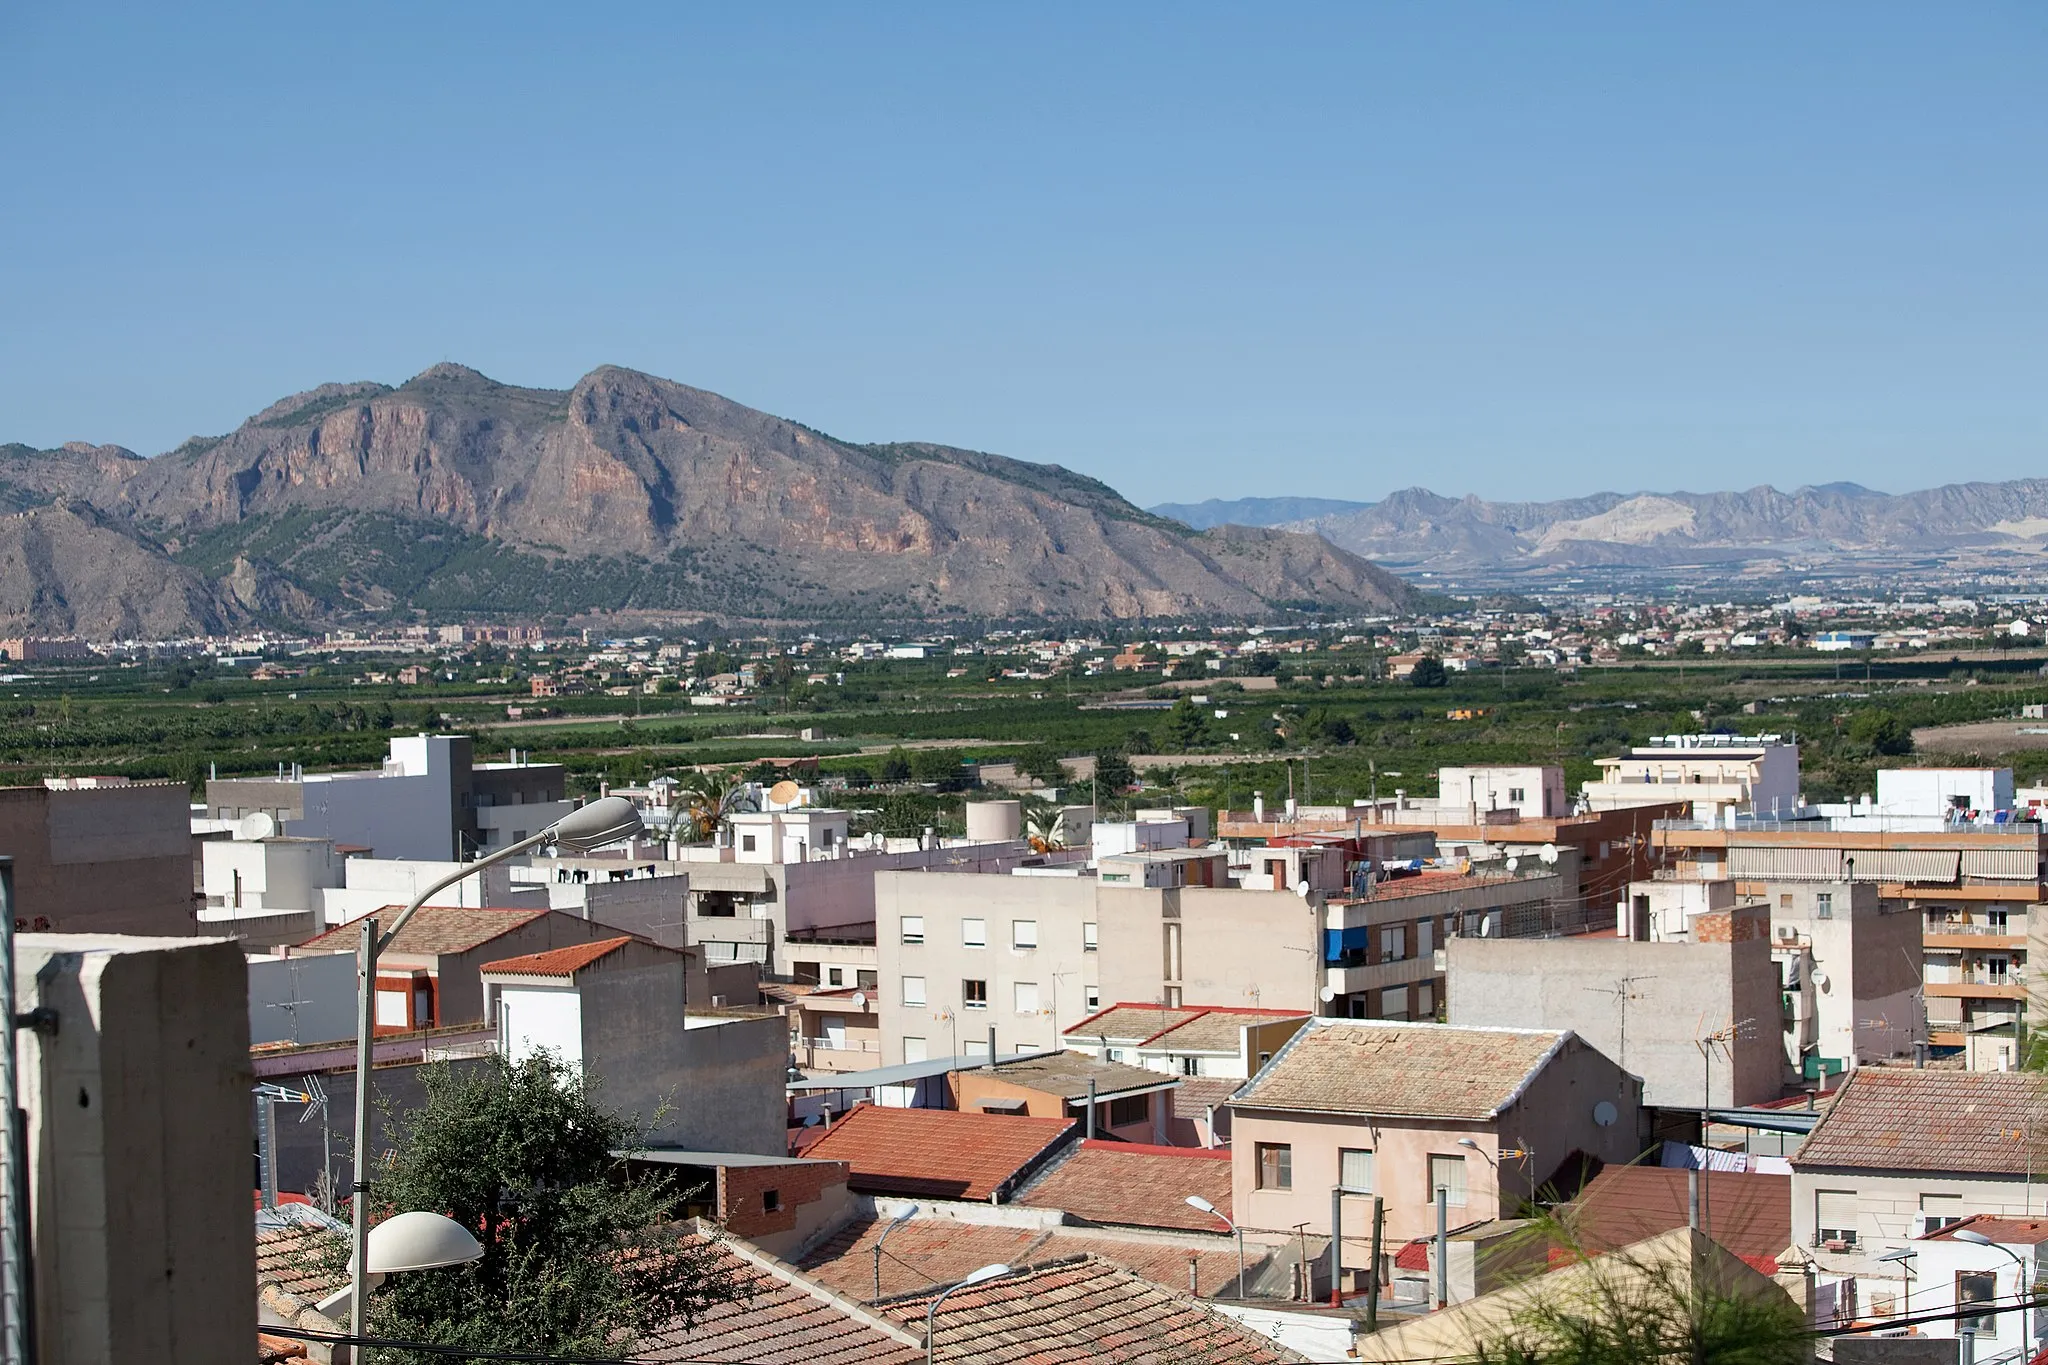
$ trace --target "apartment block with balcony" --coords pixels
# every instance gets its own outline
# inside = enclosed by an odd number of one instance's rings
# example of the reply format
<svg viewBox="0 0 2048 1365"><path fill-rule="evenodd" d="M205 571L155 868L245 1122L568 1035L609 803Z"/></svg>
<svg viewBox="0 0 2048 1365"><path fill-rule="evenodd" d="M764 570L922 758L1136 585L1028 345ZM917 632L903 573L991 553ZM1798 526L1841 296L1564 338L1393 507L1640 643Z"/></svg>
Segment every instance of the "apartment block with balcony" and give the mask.
<svg viewBox="0 0 2048 1365"><path fill-rule="evenodd" d="M1774 734L1753 737L1707 734L1661 736L1620 756L1598 760L1603 776L1584 785L1582 793L1589 810L1609 810L1681 800L1689 803L1695 820L1719 822L1739 810L1767 817L1794 815L1802 808L1797 744Z"/></svg>
<svg viewBox="0 0 2048 1365"><path fill-rule="evenodd" d="M1672 859L1675 876L1732 880L1741 896L1785 895L1791 886L1874 885L1881 911L1906 912L1920 928L1921 991L1930 1044L1953 1050L1977 1070L2015 1064L2018 1028L2023 1018L2039 1019L2026 975L2031 948L2048 930L2043 869L2048 843L2040 824L1972 822L1929 828L1886 828L1894 822L1847 818L1804 821L1750 828L1711 828L1694 821L1660 821L1651 836L1656 849Z"/></svg>

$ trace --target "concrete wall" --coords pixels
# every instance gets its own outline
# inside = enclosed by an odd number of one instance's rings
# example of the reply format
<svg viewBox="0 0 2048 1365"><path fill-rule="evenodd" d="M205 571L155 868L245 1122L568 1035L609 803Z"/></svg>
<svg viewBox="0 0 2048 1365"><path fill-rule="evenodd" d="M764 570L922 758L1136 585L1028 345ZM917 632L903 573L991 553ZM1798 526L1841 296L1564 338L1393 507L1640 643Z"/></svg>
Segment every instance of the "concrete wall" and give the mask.
<svg viewBox="0 0 2048 1365"><path fill-rule="evenodd" d="M1438 769L1438 805L1448 814L1464 814L1475 806L1482 819L1488 811L1515 811L1524 819L1558 818L1569 814L1562 767L1552 766L1526 766L1522 767L1447 767Z"/></svg>
<svg viewBox="0 0 2048 1365"><path fill-rule="evenodd" d="M542 1051L551 1052L569 1065L582 1071L585 1059L581 992L566 982L559 986L490 983L491 1006L499 1027L499 1045L509 1060L517 1064Z"/></svg>
<svg viewBox="0 0 2048 1365"><path fill-rule="evenodd" d="M309 776L302 780L303 816L285 821L283 833L329 839L337 843L368 846L381 859L447 861L455 858L455 826L450 814L451 791L445 774L395 776L338 774Z"/></svg>
<svg viewBox="0 0 2048 1365"><path fill-rule="evenodd" d="M875 996L883 1049L881 1065L902 1062L905 1038L925 1038L927 1056L946 1056L985 1038L990 1024L996 1026L999 1052L1057 1049L1061 1030L1087 1015L1087 990L1095 984L1097 959L1106 953L1086 950L1084 925L1095 922L1097 889L1092 879L1017 877L996 874L887 871L873 874L879 982ZM1015 1010L1016 984L1025 981L1038 987L1039 1013L1020 1014ZM1015 920L1036 922L1038 946L1032 950L1012 947ZM987 982L987 1008L967 1008L962 983L969 979ZM976 948L963 944L962 920L981 919L988 946ZM923 980L925 1004L905 1005L904 978ZM923 919L923 943L903 943L903 918ZM1156 898L1162 893L1136 891L1123 894Z"/></svg>
<svg viewBox="0 0 2048 1365"><path fill-rule="evenodd" d="M0 788L0 853L14 858L15 917L25 928L36 931L180 935L195 933L189 793L184 784L168 782L61 791L40 787Z"/></svg>
<svg viewBox="0 0 2048 1365"><path fill-rule="evenodd" d="M1945 1197L1942 1213L1963 1217L1981 1213L2018 1218L2039 1217L2041 1197L2035 1185L2021 1177L1902 1171L1834 1170L1800 1165L1795 1155L1792 1194L1793 1244L1821 1258L1827 1270L1888 1274L1894 1272L1873 1259L1880 1251L1907 1243L1919 1233L1915 1222L1926 1196ZM1853 1193L1857 1198L1858 1249L1850 1253L1829 1253L1816 1246L1817 1195L1823 1191Z"/></svg>
<svg viewBox="0 0 2048 1365"><path fill-rule="evenodd" d="M1323 978L1320 912L1290 892L1200 888L1153 890L1102 887L1098 889L1099 985L1103 1002L1161 1000L1177 989L1181 1003L1317 1010Z"/></svg>
<svg viewBox="0 0 2048 1365"><path fill-rule="evenodd" d="M86 1365L142 1359L180 1365L249 1359L256 1326L249 1134L252 1110L247 1015L233 1004L247 992L242 954L232 941L30 934L18 942L15 1010L49 1006L58 1014L54 1032L22 1034L23 1101L27 1111L40 1361L45 1365Z"/></svg>
<svg viewBox="0 0 2048 1365"><path fill-rule="evenodd" d="M356 1030L356 964L352 953L251 958L248 963L248 1013L251 1045L275 1042L312 1043L354 1038Z"/></svg>
<svg viewBox="0 0 2048 1365"><path fill-rule="evenodd" d="M1717 1106L1754 1104L1780 1095L1778 970L1761 936L1737 943L1640 942L1604 936L1532 941L1456 937L1447 946L1448 1022L1454 1025L1570 1029L1644 1080L1648 1105L1698 1109L1704 1073L1697 1039L1735 1019L1756 1019L1747 1037L1735 1040L1735 1066L1718 1057L1713 1068L1712 1103Z"/></svg>
<svg viewBox="0 0 2048 1365"><path fill-rule="evenodd" d="M1877 775L1876 802L1880 815L1947 818L1955 801L1962 801L1964 809L1986 812L2014 807L2014 782L2011 768L1919 768L1881 769Z"/></svg>
<svg viewBox="0 0 2048 1365"><path fill-rule="evenodd" d="M787 1150L787 1106L785 1089L788 1053L787 1025L779 1014L737 1017L690 1016L684 1035L682 1067L685 1080L677 1095L677 1111L661 1130L672 1145L694 1149L782 1156Z"/></svg>
<svg viewBox="0 0 2048 1365"><path fill-rule="evenodd" d="M547 885L553 907L620 931L647 938L664 946L679 949L691 945L687 929L689 877L685 874L627 880Z"/></svg>

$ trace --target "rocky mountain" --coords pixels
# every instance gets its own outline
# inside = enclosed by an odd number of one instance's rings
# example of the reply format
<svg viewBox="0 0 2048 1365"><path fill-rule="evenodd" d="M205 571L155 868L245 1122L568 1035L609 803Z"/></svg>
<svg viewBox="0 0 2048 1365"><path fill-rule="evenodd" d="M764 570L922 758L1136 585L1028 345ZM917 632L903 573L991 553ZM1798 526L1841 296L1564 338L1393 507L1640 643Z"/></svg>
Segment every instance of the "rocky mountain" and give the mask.
<svg viewBox="0 0 2048 1365"><path fill-rule="evenodd" d="M691 612L787 620L919 620L962 616L1097 619L1264 613L1279 605L1382 611L1409 600L1401 581L1310 533L1235 526L1203 533L1136 508L1102 483L1058 467L923 443L855 445L707 392L628 370L602 367L566 391L507 387L459 365L438 365L403 385L331 384L277 402L222 438L196 438L152 460L115 447L0 448L0 546L33 567L0 598L0 628L171 635L258 620L303 621L419 608L441 616Z"/></svg>
<svg viewBox="0 0 2048 1365"><path fill-rule="evenodd" d="M1373 503L1302 517L1286 515L1285 499L1266 500L1264 524L1317 533L1342 547L1400 571L1481 583L1548 570L1779 562L1812 566L1907 558L1961 570L1976 565L2048 564L2048 479L1955 484L1895 496L1844 482L1785 491L1766 486L1739 492L1608 493L1548 502L1492 502L1469 496L1454 500L1417 487Z"/></svg>
<svg viewBox="0 0 2048 1365"><path fill-rule="evenodd" d="M1250 497L1235 499L1208 499L1198 503L1168 503L1148 508L1154 514L1182 522L1200 531L1224 525L1275 526L1368 508L1371 503L1337 499L1306 497Z"/></svg>

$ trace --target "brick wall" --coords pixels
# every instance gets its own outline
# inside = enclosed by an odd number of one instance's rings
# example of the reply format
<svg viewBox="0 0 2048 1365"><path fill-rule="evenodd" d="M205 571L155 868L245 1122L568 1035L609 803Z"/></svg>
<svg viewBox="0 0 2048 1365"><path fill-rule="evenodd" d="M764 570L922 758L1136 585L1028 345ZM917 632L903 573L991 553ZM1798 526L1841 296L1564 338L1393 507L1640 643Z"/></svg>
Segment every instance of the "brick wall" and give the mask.
<svg viewBox="0 0 2048 1365"><path fill-rule="evenodd" d="M729 1231L750 1241L796 1229L800 1208L818 1201L836 1189L844 1190L851 1170L847 1162L818 1160L807 1163L718 1167L716 1220ZM778 1208L772 1211L766 1207L766 1193L774 1191Z"/></svg>
<svg viewBox="0 0 2048 1365"><path fill-rule="evenodd" d="M1699 943L1722 943L1745 942L1760 939L1768 941L1770 936L1770 920L1769 907L1764 905L1745 905L1695 916L1692 921L1693 939Z"/></svg>

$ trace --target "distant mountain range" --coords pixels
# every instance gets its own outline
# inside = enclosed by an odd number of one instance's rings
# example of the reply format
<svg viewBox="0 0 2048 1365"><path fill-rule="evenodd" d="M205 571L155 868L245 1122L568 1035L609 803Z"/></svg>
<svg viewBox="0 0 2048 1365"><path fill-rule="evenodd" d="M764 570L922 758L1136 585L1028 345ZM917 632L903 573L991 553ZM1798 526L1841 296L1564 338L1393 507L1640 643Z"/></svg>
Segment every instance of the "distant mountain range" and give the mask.
<svg viewBox="0 0 2048 1365"><path fill-rule="evenodd" d="M1682 565L1829 565L1847 562L1919 560L1958 569L2048 565L2048 480L2026 479L2003 482L1954 484L1896 496L1842 482L1782 492L1769 486L1724 493L1605 493L1547 502L1489 502L1476 497L1450 498L1414 487L1377 502L1338 504L1303 513L1303 499L1279 498L1206 503L1177 509L1189 525L1218 526L1226 515L1246 525L1319 533L1336 545L1403 573L1485 582L1513 575L1626 566L1654 569Z"/></svg>
<svg viewBox="0 0 2048 1365"><path fill-rule="evenodd" d="M1062 468L925 443L855 445L700 390L625 369L600 367L566 391L505 386L462 366L439 364L397 388L375 383L330 384L280 400L223 437L198 438L151 460L115 446L1 447L0 632L76 632L95 638L216 633L258 623L316 624L360 616L511 617L692 614L790 622L1045 618L1077 620L1256 615L1287 607L1342 611L1398 609L1413 597L1401 580L1312 534L1243 525L1198 531L1133 506L1106 485Z"/></svg>

